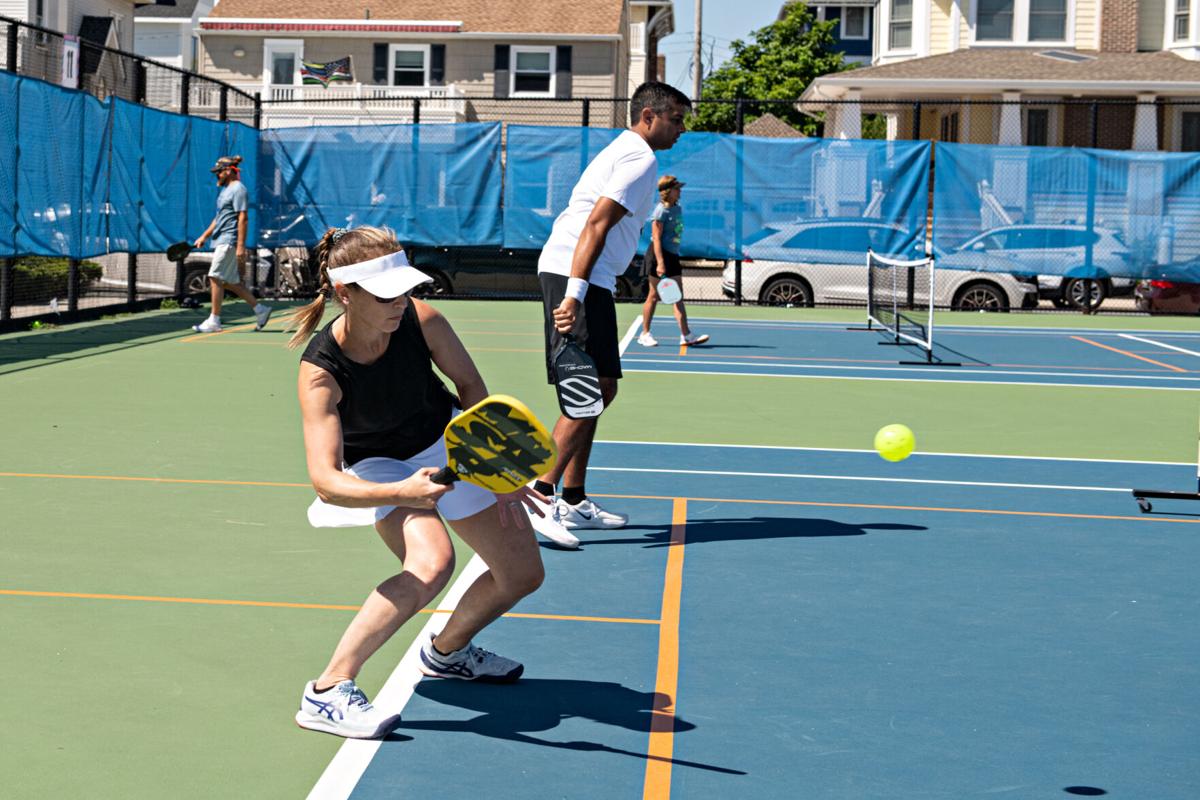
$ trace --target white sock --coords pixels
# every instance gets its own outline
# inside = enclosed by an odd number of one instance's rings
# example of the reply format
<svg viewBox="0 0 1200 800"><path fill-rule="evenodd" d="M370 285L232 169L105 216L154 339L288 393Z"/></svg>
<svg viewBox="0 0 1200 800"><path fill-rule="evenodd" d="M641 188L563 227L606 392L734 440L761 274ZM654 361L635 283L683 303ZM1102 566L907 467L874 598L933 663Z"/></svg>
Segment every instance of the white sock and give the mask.
<svg viewBox="0 0 1200 800"><path fill-rule="evenodd" d="M207 321L213 323L220 324L220 317L215 314L211 313Z"/></svg>

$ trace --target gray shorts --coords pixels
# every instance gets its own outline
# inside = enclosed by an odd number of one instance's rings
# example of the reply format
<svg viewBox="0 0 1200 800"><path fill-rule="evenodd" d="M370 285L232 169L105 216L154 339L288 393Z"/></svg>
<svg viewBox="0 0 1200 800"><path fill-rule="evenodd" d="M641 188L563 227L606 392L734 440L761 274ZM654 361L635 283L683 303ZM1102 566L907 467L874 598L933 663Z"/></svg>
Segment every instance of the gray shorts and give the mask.
<svg viewBox="0 0 1200 800"><path fill-rule="evenodd" d="M235 245L227 244L218 244L214 247L212 263L207 276L232 284L237 284L241 282L241 277L239 272Z"/></svg>

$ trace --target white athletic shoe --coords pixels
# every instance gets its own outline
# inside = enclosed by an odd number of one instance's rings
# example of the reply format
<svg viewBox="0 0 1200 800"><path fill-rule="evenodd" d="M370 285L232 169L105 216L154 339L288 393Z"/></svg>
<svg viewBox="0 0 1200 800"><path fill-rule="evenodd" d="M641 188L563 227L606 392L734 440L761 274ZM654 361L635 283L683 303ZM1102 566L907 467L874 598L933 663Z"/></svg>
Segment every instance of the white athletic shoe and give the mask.
<svg viewBox="0 0 1200 800"><path fill-rule="evenodd" d="M638 345L639 344L646 347L653 347L658 345L658 342L654 336L649 332L641 332L637 338Z"/></svg>
<svg viewBox="0 0 1200 800"><path fill-rule="evenodd" d="M273 312L273 308L259 302L254 308L254 312L256 319L255 331L260 331L265 327Z"/></svg>
<svg viewBox="0 0 1200 800"><path fill-rule="evenodd" d="M540 517L526 509L529 520L535 532L559 546L569 549L577 549L580 543L579 539L569 532L558 520L556 516L557 506L553 501L546 503L534 499L534 503L543 512L544 516Z"/></svg>
<svg viewBox="0 0 1200 800"><path fill-rule="evenodd" d="M680 340L680 345L696 345L703 344L709 340L709 336L706 334L702 334L698 335L694 333L690 333L686 335L681 335Z"/></svg>
<svg viewBox="0 0 1200 800"><path fill-rule="evenodd" d="M432 647L436 634L431 634L429 640L422 647L420 654L421 665L420 670L425 676L499 683L515 682L523 672L523 665L516 661L498 655L469 643L466 647L443 656Z"/></svg>
<svg viewBox="0 0 1200 800"><path fill-rule="evenodd" d="M321 693L315 692L315 680L306 684L295 720L300 727L350 738L370 739L381 737L393 729L399 720L399 715L387 715L372 706L366 696L353 680L348 679Z"/></svg>
<svg viewBox="0 0 1200 800"><path fill-rule="evenodd" d="M203 322L192 326L193 330L200 333L213 333L222 331L223 328L219 319L214 320L211 316Z"/></svg>
<svg viewBox="0 0 1200 800"><path fill-rule="evenodd" d="M563 527L569 530L586 528L591 529L601 529L620 528L628 523L628 516L604 510L588 497L578 504L570 505L559 499L556 504L556 516Z"/></svg>

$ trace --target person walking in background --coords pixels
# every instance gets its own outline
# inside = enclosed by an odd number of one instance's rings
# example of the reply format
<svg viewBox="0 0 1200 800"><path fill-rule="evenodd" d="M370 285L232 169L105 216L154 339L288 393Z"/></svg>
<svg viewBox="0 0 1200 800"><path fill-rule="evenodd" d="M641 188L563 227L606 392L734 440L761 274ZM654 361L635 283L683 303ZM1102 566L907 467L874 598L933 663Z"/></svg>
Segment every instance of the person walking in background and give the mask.
<svg viewBox="0 0 1200 800"><path fill-rule="evenodd" d="M318 527L373 525L385 544L402 563L402 571L383 581L371 592L343 634L323 672L304 686L295 720L300 727L352 738L378 738L394 727L397 717L373 706L355 682L361 667L395 632L439 594L454 574L455 556L446 522L488 567L469 587L439 633L421 643L420 670L427 676L487 682L513 682L521 676L524 665L473 645L472 637L541 585L544 573L537 542L527 523L525 506L545 500L526 487L499 496L470 483L439 484L430 479L447 461L443 430L458 408L470 407L488 396L485 382L446 317L408 293L431 278L411 266L391 230L367 227L328 230L318 245L319 297L292 317L297 329L288 346L306 345L299 369L298 393L308 472L318 497L309 507L309 522ZM335 300L343 312L310 338L323 316L327 299ZM454 383L454 394L440 380L434 367Z"/></svg>
<svg viewBox="0 0 1200 800"><path fill-rule="evenodd" d="M652 241L644 260L644 273L649 285L643 312L642 331L637 340L642 346L652 347L659 344L651 332L651 325L655 309L659 299L657 290L659 282L664 276L678 281L681 292L683 288L682 271L679 254L683 228L682 210L679 203L682 188L685 184L672 175L663 175L658 181L659 201L651 216ZM696 345L708 342L708 335L696 335L690 332L683 300L673 304L673 312L681 332L680 345Z"/></svg>
<svg viewBox="0 0 1200 800"><path fill-rule="evenodd" d="M654 204L657 169L655 151L670 149L684 132L684 118L692 104L684 93L665 83L647 82L638 87L630 102L630 126L596 156L576 183L567 206L557 218L539 259L538 272L543 294L545 353L549 383L555 383L553 357L565 335L570 333L596 363L605 407L614 401L621 372L619 339L613 293L618 275L624 272L635 253L643 225ZM552 432L560 455L553 470L537 479L533 486L542 495L550 495L561 478L563 489L546 518L533 517L535 529L551 538L565 528L616 528L625 525L628 517L602 509L585 494L586 470L597 425L597 418L576 419L560 416Z"/></svg>
<svg viewBox="0 0 1200 800"><path fill-rule="evenodd" d="M207 239L212 238L214 246L212 262L208 275L211 295L211 313L205 321L193 326L193 330L202 333L214 333L222 330L221 317L222 303L226 289L232 292L252 307L256 320L255 330L263 330L274 309L258 301L242 282L239 266L245 259L245 243L248 227L248 193L240 178L241 156L221 156L210 171L215 175L220 191L217 198L217 212L209 227L194 241L194 247L201 248Z"/></svg>

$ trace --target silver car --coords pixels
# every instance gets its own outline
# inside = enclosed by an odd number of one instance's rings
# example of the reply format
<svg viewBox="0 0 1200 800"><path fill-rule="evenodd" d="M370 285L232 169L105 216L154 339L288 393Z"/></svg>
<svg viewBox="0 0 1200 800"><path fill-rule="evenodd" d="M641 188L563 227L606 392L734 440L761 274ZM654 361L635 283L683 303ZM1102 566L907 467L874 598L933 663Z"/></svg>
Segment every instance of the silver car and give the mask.
<svg viewBox="0 0 1200 800"><path fill-rule="evenodd" d="M742 265L742 298L765 305L810 306L817 304L866 304L868 291L866 261L867 250L915 259L923 257L925 249L922 235L914 239L901 225L859 218L853 219L828 219L773 225L760 230L743 249L747 256ZM987 259L988 270L971 269L972 262L984 267L985 261L979 254L964 254L951 269L936 265L933 306L953 309L1005 311L1011 308L1031 308L1037 305L1037 287L1032 278L1018 279L1011 274L994 271L997 259ZM728 261L722 275L722 292L729 298L735 297L735 263ZM918 289L914 301L928 302L928 294ZM897 250L912 250L906 257ZM1016 264L1010 264L1014 272L1020 271Z"/></svg>

